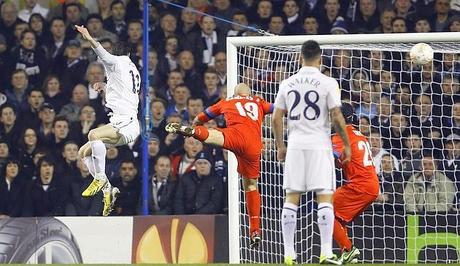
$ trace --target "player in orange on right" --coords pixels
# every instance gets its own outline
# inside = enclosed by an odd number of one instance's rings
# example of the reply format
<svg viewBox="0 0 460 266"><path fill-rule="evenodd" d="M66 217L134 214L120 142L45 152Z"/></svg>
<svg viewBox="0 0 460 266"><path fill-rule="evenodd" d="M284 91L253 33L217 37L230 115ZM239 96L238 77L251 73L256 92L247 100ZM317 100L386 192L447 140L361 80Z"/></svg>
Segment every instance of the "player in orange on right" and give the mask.
<svg viewBox="0 0 460 266"><path fill-rule="evenodd" d="M364 135L352 125L354 113L353 107L349 104L343 103L341 109L347 125L346 129L348 134L352 153L351 161L347 165L342 166L339 160L341 154L343 150L343 142L339 135L333 133L332 138L334 156L337 160L339 165L343 170L344 175L347 179L347 183L336 190L333 196L333 201L335 216L333 238L342 250L341 260L343 264L355 262L361 253L352 243L348 236L346 225L352 221L364 211L377 197L379 193L379 187L378 178L376 174L369 143Z"/></svg>

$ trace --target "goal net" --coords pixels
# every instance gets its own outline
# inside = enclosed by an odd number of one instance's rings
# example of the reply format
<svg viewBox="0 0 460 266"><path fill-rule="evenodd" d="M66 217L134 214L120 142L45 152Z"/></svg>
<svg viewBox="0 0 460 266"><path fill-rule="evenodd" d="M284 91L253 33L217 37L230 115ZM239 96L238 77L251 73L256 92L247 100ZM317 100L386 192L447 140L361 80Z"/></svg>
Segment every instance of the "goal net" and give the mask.
<svg viewBox="0 0 460 266"><path fill-rule="evenodd" d="M409 263L426 262L435 263L458 262L460 257L460 216L458 210L460 176L456 169L460 151L460 135L460 112L459 89L460 67L458 60L460 34L453 33L445 34L432 34L320 36L279 36L240 38L228 38L228 89L231 96L234 85L243 81L252 88L253 92L273 103L281 81L298 71L300 67L300 44L311 38L316 39L322 46L322 72L336 79L340 83L342 100L349 102L355 107L357 127L369 140L378 173L382 196L349 226L349 236L361 252L360 262L371 263ZM271 117L267 117L262 129L264 145L259 183L259 189L262 196L262 244L257 251L249 247L248 219L242 185L237 176L234 156L229 162L229 186L230 262L235 263L283 263L283 248L280 217L284 196L282 187L283 165L276 161L276 150L271 128ZM296 247L299 263L318 263L320 248L319 232L316 223L316 207L311 193L306 193L299 207L296 238ZM408 51L417 42L428 42L435 51L435 58L432 63L422 66L411 64ZM341 172L337 169L337 187L344 183ZM429 167L435 166L434 178L430 178ZM335 246L335 254L340 250Z"/></svg>

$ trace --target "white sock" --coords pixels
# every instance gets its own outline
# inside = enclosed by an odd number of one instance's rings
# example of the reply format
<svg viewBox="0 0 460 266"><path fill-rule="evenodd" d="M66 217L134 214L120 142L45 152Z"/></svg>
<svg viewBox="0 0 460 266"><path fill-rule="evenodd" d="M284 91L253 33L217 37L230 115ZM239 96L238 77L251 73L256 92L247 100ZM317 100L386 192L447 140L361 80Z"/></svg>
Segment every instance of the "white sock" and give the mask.
<svg viewBox="0 0 460 266"><path fill-rule="evenodd" d="M92 151L92 157L94 162L95 172L96 174L103 173L105 174L105 166L106 148L104 144L101 140L97 140L95 141L91 141L90 143Z"/></svg>
<svg viewBox="0 0 460 266"><path fill-rule="evenodd" d="M294 260L296 257L296 252L294 246L294 240L296 229L297 216L297 212L298 206L291 203L285 202L283 208L281 216L282 228L283 239L284 247L284 252L285 256L291 256Z"/></svg>
<svg viewBox="0 0 460 266"><path fill-rule="evenodd" d="M334 216L333 205L329 203L319 203L318 206L317 216L317 221L320 233L321 241L321 254L329 257L333 255L332 250L332 240L334 221Z"/></svg>
<svg viewBox="0 0 460 266"><path fill-rule="evenodd" d="M89 170L90 173L94 178L95 174L95 168L93 160L91 156L87 156L82 159L82 160L85 165L86 165Z"/></svg>

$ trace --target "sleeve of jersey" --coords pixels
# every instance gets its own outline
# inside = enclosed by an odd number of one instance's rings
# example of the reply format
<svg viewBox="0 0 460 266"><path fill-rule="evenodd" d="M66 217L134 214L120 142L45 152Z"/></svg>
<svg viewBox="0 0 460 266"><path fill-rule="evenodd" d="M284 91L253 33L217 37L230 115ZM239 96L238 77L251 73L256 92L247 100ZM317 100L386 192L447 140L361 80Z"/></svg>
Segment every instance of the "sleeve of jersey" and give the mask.
<svg viewBox="0 0 460 266"><path fill-rule="evenodd" d="M331 84L329 88L328 89L327 101L328 109L332 109L336 107L340 107L342 106L341 101L341 95L339 86L336 80L335 79L331 79Z"/></svg>
<svg viewBox="0 0 460 266"><path fill-rule="evenodd" d="M339 136L338 135L334 135L332 138L332 140L333 154L335 159L339 159L343 150L343 147L342 142Z"/></svg>
<svg viewBox="0 0 460 266"><path fill-rule="evenodd" d="M262 105L264 113L265 114L269 114L273 113L274 108L274 104L268 102L262 99L261 98L262 102Z"/></svg>
<svg viewBox="0 0 460 266"><path fill-rule="evenodd" d="M275 101L273 105L274 107L272 108L279 108L277 109L287 110L287 105L286 100L284 94L284 89L283 89L285 86L285 82L282 82L280 85L279 90L276 97Z"/></svg>
<svg viewBox="0 0 460 266"><path fill-rule="evenodd" d="M109 53L103 48L101 44L97 44L99 45L95 48L93 48L93 49L97 55L105 65L109 65L107 66L114 65L117 61L117 57Z"/></svg>
<svg viewBox="0 0 460 266"><path fill-rule="evenodd" d="M207 108L202 112L199 114L198 115L198 119L202 122L206 122L210 120L215 118L221 114L221 107L220 109L221 102L219 102Z"/></svg>

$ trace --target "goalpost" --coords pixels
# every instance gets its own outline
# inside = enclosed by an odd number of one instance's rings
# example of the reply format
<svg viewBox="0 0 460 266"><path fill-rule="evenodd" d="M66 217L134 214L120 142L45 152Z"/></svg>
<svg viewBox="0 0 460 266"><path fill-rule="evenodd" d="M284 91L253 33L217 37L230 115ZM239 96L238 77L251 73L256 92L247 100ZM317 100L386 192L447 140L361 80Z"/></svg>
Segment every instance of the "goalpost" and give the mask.
<svg viewBox="0 0 460 266"><path fill-rule="evenodd" d="M390 108L402 114L394 117L392 132L387 120L378 126L368 125L365 119L359 119L361 131L377 131L380 135L374 135L373 150L380 143L398 159L413 150L407 148L408 135L421 135L424 148L433 152L437 163L442 164L446 154L445 140L450 133L455 133L443 125L433 124L427 129L432 133L426 136L426 125L409 125L419 118L416 110L431 108L431 116L442 123L451 115L455 94L459 95L459 91L448 94L448 87L457 90L460 71L457 61L457 56L460 50L460 33L330 35L322 36L275 36L227 37L227 85L228 95L233 95L233 88L240 82L248 83L254 93L259 95L273 103L281 80L297 72L300 67L300 44L309 39L318 41L323 50L321 71L336 78L342 88L342 99L347 98L356 106L366 103L384 114ZM349 233L354 243L361 251L361 261L368 263L384 263L451 262L460 261L460 216L456 205L452 202L450 212L440 211L418 213L407 210L404 200L404 189L412 175L419 173L420 159L395 163L402 180L382 185L395 202L375 203L349 226ZM231 263L283 263L283 254L280 215L284 197L282 188L283 168L276 160L276 151L271 130L271 117L268 116L263 126L264 148L261 163L261 176L259 180L262 207L261 212L262 243L257 251L249 248L248 221L241 181L236 170L236 158L230 153L228 162L229 174L228 182L229 200L229 257ZM298 213L296 244L299 263L319 262L319 236L316 224L316 210L312 194L304 194ZM435 60L421 69L408 60L407 51L417 42L429 43L435 51ZM420 108L417 104L421 95L429 95L431 102ZM457 174L449 170L438 169L450 179ZM443 196L451 200L453 193L445 191ZM451 182L457 190L460 186L458 181ZM338 174L338 183L344 182ZM405 133L398 137L397 130ZM426 206L426 210L433 210L432 206ZM458 201L458 193L452 201ZM413 167L408 171L407 163ZM433 65L437 70L431 71Z"/></svg>

